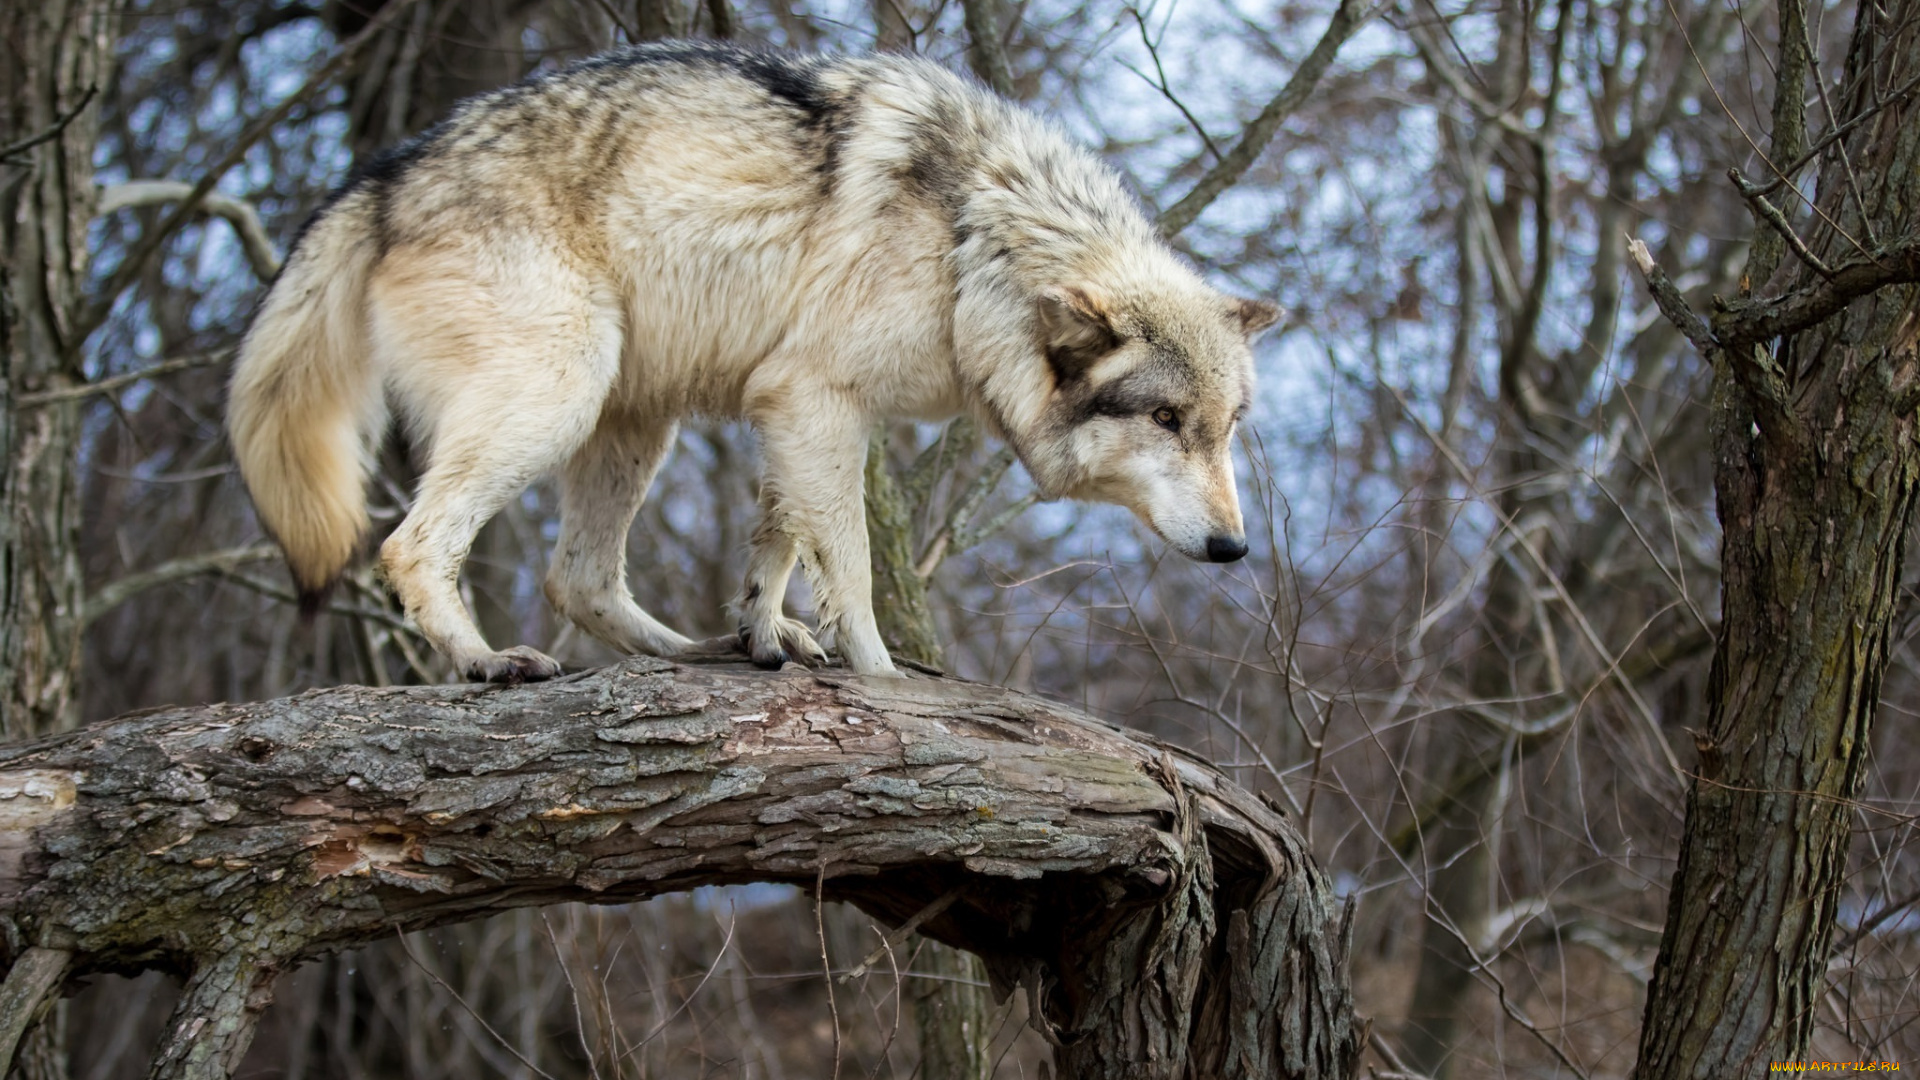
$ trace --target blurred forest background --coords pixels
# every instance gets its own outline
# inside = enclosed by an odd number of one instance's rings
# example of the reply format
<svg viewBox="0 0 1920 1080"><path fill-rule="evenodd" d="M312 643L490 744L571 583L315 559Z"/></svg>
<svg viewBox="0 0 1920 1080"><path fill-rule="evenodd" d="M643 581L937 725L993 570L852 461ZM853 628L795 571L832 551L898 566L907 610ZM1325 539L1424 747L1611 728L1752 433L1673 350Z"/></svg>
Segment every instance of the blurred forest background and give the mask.
<svg viewBox="0 0 1920 1080"><path fill-rule="evenodd" d="M1689 296L1736 292L1753 224L1723 173L1754 168L1770 105L1776 19L1770 0L1391 0L1359 33L1249 171L1175 241L1224 289L1278 299L1291 314L1259 347L1261 386L1239 459L1253 555L1224 569L1185 564L1114 509L1038 504L1006 454L963 433L903 426L878 445L872 476L889 478L945 666L956 674L1042 692L1195 748L1294 814L1360 914L1352 963L1359 1011L1375 1023L1370 1064L1453 1076L1622 1076L1630 1068L1673 863L1717 620L1719 580L1704 364L1629 276L1626 236L1640 237ZM630 40L688 35L803 49L916 51L962 69L984 11L1005 64L989 81L1072 128L1127 174L1150 211L1175 205L1285 82L1328 24L1330 0L887 0L416 0L376 34L344 76L308 79L383 10L382 0L133 0L116 11L98 135L90 290L112 302L84 355L86 384L40 396L79 427L78 578L85 583L83 679L55 727L165 703L260 699L332 684L443 680L448 674L363 567L315 622L301 622L221 434L226 363L288 239L355 162L424 129L462 97ZM828 997L821 967L852 968L880 939L861 916L767 886L663 899L628 908L530 911L340 955L284 981L242 1075L301 1077L823 1077L842 1042L843 1075L1033 1077L1046 1053L1017 1000L988 1008L990 1058L957 1071L922 1062L913 1018L949 970L905 951ZM1920 744L1903 736L1920 701L1913 620L1900 622L1860 807L1814 1050L1828 1059L1920 1059ZM741 426L689 425L632 533L632 582L646 608L694 636L724 632L754 519L754 440ZM538 591L558 512L542 484L483 531L464 584L491 641L530 643L580 667L612 658L557 621ZM139 1077L174 991L155 975L97 979L64 1013L72 1077ZM207 206L148 258L139 250L187 186L240 146ZM1854 4L1813 5L1809 42L1830 67L1847 44ZM381 528L398 521L410 486L405 447L392 446L375 501Z"/></svg>

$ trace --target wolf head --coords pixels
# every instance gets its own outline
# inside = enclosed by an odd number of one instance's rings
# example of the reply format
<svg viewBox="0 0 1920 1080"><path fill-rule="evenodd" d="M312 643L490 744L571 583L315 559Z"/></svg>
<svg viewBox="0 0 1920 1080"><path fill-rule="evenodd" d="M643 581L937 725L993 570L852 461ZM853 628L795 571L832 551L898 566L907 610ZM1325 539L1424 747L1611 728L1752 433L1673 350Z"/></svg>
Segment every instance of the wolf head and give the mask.
<svg viewBox="0 0 1920 1080"><path fill-rule="evenodd" d="M1231 456L1233 433L1250 402L1253 387L1251 341L1280 317L1271 303L1227 297L1194 280L1172 285L1163 277L1152 289L1107 289L1086 280L1041 288L1034 313L1034 343L1051 377L1052 393L1019 444L1023 461L1045 495L1123 505L1177 550L1196 561L1231 562L1245 556L1247 547Z"/></svg>

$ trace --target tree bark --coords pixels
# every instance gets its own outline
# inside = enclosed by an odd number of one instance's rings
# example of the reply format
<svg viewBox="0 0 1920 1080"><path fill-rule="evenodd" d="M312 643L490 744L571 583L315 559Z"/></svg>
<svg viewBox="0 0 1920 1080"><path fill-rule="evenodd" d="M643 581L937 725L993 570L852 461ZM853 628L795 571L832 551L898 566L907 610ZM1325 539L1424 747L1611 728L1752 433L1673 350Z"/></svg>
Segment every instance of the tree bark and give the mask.
<svg viewBox="0 0 1920 1080"><path fill-rule="evenodd" d="M835 673L761 673L734 666L681 667L645 659L528 688L341 688L270 702L161 710L0 752L0 922L14 951L30 945L69 952L75 973L163 968L191 976L153 1076L223 1077L244 1052L274 974L326 952L516 907L570 901L616 903L712 884L825 881L825 893L897 925L953 890L958 897L920 930L980 956L1000 996L1024 986L1056 1040L1062 1077L1346 1077L1357 1049L1345 965L1345 918L1292 824L1197 759L1049 702L949 679L866 679Z"/></svg>
<svg viewBox="0 0 1920 1080"><path fill-rule="evenodd" d="M93 166L100 96L107 84L111 62L112 0L48 0L0 5L0 146L0 262L0 510L0 738L15 739L64 730L76 723L84 597L79 558L80 503L75 465L80 427L78 399L31 404L20 399L79 383L88 260L87 231L94 212ZM29 1032L7 1075L36 1080L64 1080L64 1006L58 1006Z"/></svg>
<svg viewBox="0 0 1920 1080"><path fill-rule="evenodd" d="M1825 262L1852 264L1830 278L1774 243L1755 245L1754 289L1780 288L1773 300L1719 301L1710 327L1691 313L1642 248L1635 253L1662 307L1714 363L1713 427L1718 510L1724 531L1722 621L1667 922L1648 998L1636 1077L1669 1078L1749 1075L1773 1061L1802 1058L1812 1035L1847 858L1852 804L1865 766L1920 479L1920 441L1916 439L1920 278L1920 116L1908 100L1881 107L1889 88L1920 73L1920 25L1898 7L1861 3L1844 76L1832 85L1839 124L1861 121L1821 155L1817 223L1809 250ZM1794 3L1783 4L1774 158L1782 168L1793 162L1808 61ZM1871 270L1898 281L1831 306L1832 292ZM1769 320L1806 325L1774 342Z"/></svg>
<svg viewBox="0 0 1920 1080"><path fill-rule="evenodd" d="M0 736L16 739L65 729L73 723L83 594L78 558L79 503L73 459L80 429L77 400L23 405L21 396L59 390L78 382L79 329L87 270L87 230L94 213L93 158L99 98L110 66L110 0L50 0L0 8L0 35L6 58L0 65L0 148L42 140L0 159L0 445L7 453L0 479Z"/></svg>
<svg viewBox="0 0 1920 1080"><path fill-rule="evenodd" d="M944 660L925 582L916 572L913 509L890 469L888 431L882 426L870 438L865 473L865 500L873 575L873 601L880 632L894 657L938 668ZM923 1076L945 1080L990 1080L994 1066L991 1058L990 1001L984 985L988 975L979 957L945 945L933 938L922 938L918 950L924 970L941 977L927 982L914 993L914 1019Z"/></svg>
<svg viewBox="0 0 1920 1080"><path fill-rule="evenodd" d="M890 470L887 431L881 427L870 438L864 478L866 512L873 578L872 597L880 633L893 656L936 667L943 663L942 650L925 582L916 572L914 510Z"/></svg>

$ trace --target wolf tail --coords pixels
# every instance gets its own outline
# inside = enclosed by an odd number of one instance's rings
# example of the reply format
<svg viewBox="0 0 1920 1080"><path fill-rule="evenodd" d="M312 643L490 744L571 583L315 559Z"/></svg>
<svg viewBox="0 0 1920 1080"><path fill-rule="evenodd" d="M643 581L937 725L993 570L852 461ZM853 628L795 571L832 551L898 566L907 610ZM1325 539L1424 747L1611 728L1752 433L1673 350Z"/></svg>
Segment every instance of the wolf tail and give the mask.
<svg viewBox="0 0 1920 1080"><path fill-rule="evenodd" d="M365 489L386 419L384 388L370 346L365 303L367 280L378 255L359 200L350 194L311 226L268 293L240 349L231 384L227 426L234 454L263 526L282 546L305 610L316 609L352 559L368 526Z"/></svg>

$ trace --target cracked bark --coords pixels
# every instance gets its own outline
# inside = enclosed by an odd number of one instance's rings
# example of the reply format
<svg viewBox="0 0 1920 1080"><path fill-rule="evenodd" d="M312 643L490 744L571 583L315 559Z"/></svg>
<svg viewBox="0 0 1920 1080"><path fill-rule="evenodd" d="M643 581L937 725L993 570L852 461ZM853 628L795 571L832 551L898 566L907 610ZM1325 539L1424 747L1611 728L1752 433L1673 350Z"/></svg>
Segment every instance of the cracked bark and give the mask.
<svg viewBox="0 0 1920 1080"><path fill-rule="evenodd" d="M998 994L1027 987L1053 1032L1062 1077L1345 1077L1357 1049L1345 968L1345 919L1292 824L1197 759L1050 702L950 679L875 679L637 660L532 688L338 688L275 701L152 711L0 752L0 924L16 957L30 945L69 952L74 973L162 968L189 975L188 991L155 1060L152 1077L225 1077L245 1050L275 974L322 953L516 907L570 901L618 903L710 884L773 881L810 886L824 864L826 893L896 925L953 889L959 897L920 931L981 956Z"/></svg>

